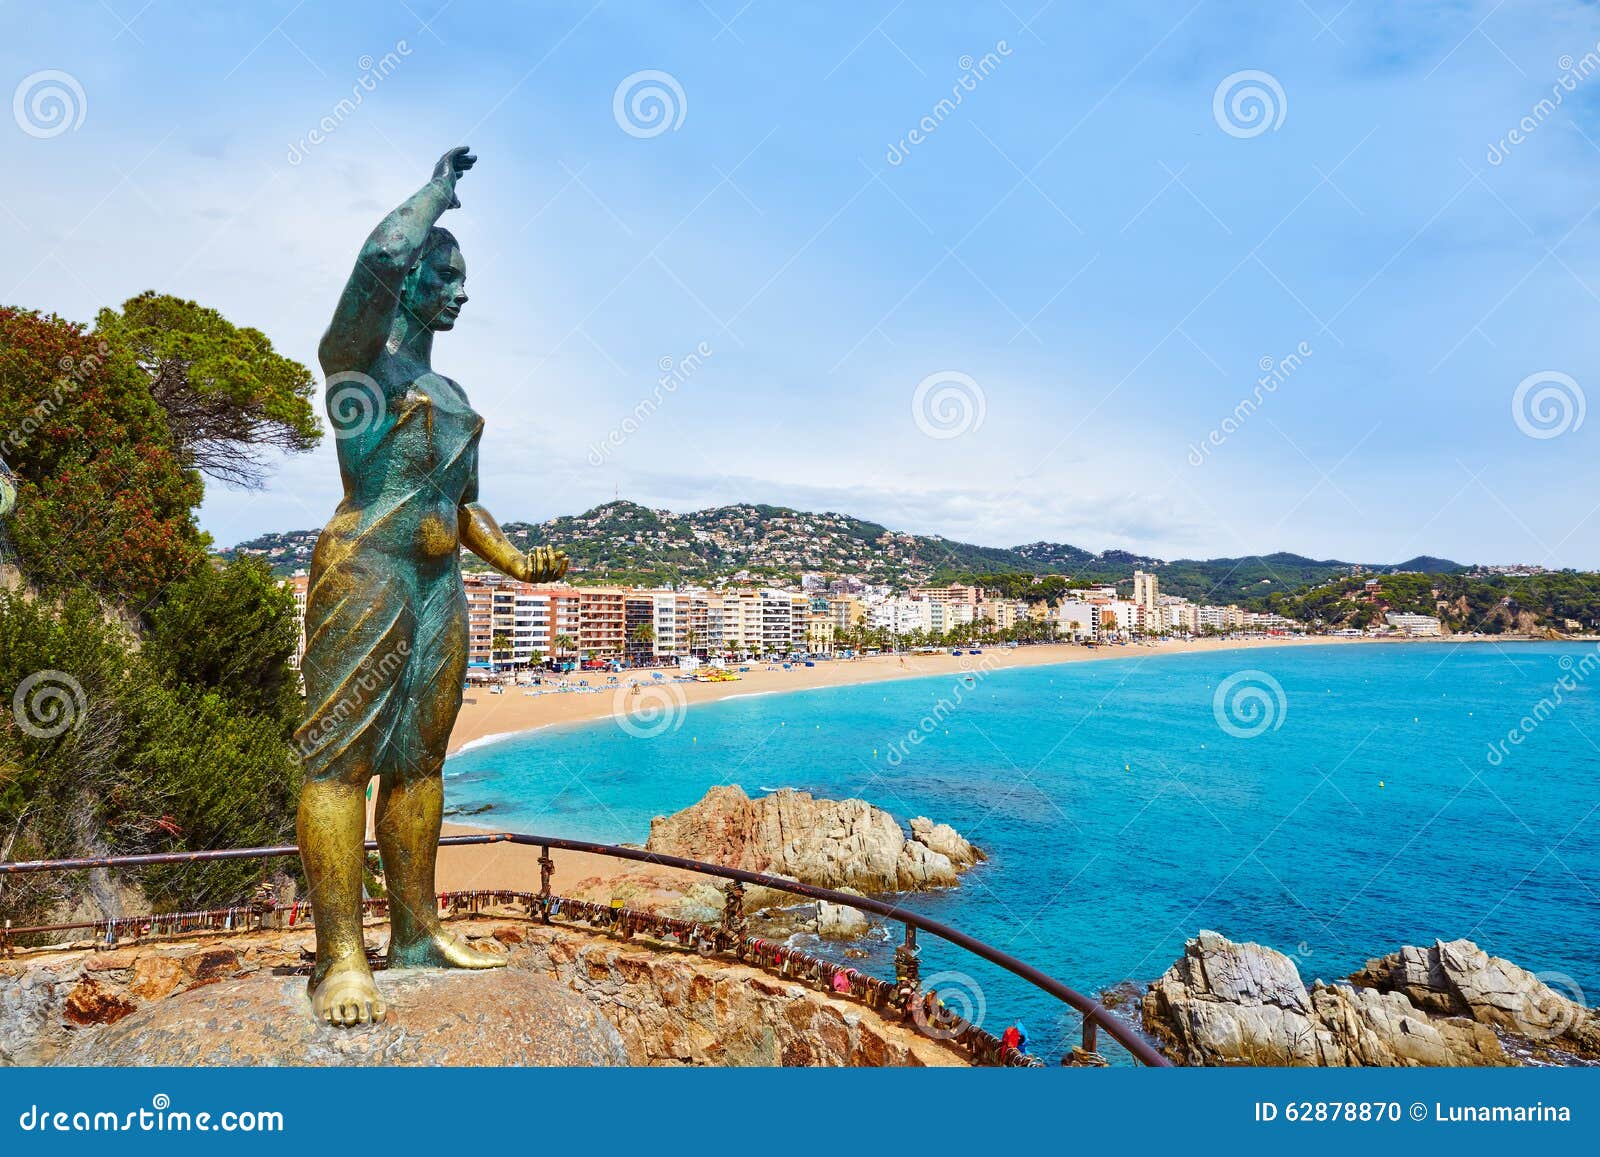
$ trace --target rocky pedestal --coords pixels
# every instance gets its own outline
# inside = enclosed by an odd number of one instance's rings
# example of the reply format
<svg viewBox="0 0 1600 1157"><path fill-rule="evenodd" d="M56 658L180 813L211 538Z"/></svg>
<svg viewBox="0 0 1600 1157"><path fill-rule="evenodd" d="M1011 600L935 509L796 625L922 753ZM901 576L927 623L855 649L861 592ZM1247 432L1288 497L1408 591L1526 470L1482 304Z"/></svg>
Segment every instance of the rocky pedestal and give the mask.
<svg viewBox="0 0 1600 1157"><path fill-rule="evenodd" d="M144 1006L102 1027L78 1030L57 1064L105 1066L599 1066L628 1064L627 1052L617 1030L589 1001L553 981L521 971L470 972L435 968L377 973L378 986L390 1009L382 1024L336 1029L313 1019L303 976L262 973L199 987Z"/></svg>

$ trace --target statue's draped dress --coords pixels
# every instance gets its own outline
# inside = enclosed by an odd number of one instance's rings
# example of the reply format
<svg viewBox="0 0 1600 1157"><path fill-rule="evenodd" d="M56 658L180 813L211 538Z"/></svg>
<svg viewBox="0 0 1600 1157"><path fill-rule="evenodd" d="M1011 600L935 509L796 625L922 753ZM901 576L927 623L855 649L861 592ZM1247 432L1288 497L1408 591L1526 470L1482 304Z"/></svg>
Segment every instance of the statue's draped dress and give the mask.
<svg viewBox="0 0 1600 1157"><path fill-rule="evenodd" d="M296 735L307 778L363 784L379 773L407 778L439 771L460 705L467 660L468 630L456 527L458 505L476 500L478 445L484 423L454 387L429 374L404 389L390 392L370 427L340 439L338 449L346 496L317 542L312 561L305 619L306 642L302 670L307 696L307 720Z"/></svg>

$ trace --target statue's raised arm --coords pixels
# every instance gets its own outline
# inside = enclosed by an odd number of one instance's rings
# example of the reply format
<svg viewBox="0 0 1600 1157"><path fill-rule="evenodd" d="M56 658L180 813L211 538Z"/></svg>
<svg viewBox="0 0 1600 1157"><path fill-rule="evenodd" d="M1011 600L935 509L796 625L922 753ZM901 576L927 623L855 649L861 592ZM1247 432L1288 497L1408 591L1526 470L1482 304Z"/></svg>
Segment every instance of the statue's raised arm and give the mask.
<svg viewBox="0 0 1600 1157"><path fill-rule="evenodd" d="M458 179L477 162L466 146L455 147L439 158L430 181L378 223L365 242L319 346L319 359L325 374L366 369L380 353L388 339L396 310L401 307L401 287L436 221L448 209L460 206L455 192Z"/></svg>

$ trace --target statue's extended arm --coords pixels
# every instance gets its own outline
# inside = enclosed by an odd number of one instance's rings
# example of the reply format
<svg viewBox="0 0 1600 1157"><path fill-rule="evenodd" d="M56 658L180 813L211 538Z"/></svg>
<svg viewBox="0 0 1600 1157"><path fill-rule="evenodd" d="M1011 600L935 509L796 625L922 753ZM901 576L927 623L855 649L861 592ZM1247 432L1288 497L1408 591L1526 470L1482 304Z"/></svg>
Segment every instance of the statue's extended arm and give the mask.
<svg viewBox="0 0 1600 1157"><path fill-rule="evenodd" d="M518 580L537 583L557 581L567 573L568 560L564 552L545 547L538 547L526 554L510 542L494 518L482 505L474 501L462 503L458 511L459 536L462 545L500 571Z"/></svg>
<svg viewBox="0 0 1600 1157"><path fill-rule="evenodd" d="M391 318L398 304L402 284L432 226L447 209L460 206L455 193L457 179L477 161L464 145L448 151L437 163L431 180L383 219L366 239L319 347L319 358L326 373L365 369L378 356L389 336Z"/></svg>

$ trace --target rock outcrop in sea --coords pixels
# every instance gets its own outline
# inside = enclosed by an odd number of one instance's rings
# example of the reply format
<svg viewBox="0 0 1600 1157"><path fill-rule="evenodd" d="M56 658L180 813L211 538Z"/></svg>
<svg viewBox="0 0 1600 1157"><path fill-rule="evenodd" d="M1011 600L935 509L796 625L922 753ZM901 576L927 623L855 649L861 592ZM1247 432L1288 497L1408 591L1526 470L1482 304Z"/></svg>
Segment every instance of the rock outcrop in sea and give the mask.
<svg viewBox="0 0 1600 1157"><path fill-rule="evenodd" d="M1349 978L1352 984L1401 995L1430 1016L1463 1017L1531 1041L1534 1052L1563 1051L1581 1058L1600 1060L1600 1010L1589 1008L1561 992L1557 985L1579 991L1569 976L1531 973L1512 962L1491 956L1471 941L1461 939L1425 947L1404 947L1397 952L1372 961Z"/></svg>
<svg viewBox="0 0 1600 1157"><path fill-rule="evenodd" d="M911 820L909 838L893 816L860 799L826 800L789 788L753 800L738 786L715 787L701 801L675 814L652 819L647 849L795 879L805 883L832 888L851 887L865 893L918 890L956 886L959 874L986 857L952 828L920 816Z"/></svg>
<svg viewBox="0 0 1600 1157"><path fill-rule="evenodd" d="M1519 1064L1518 1056L1536 1056L1553 1046L1570 1055L1591 1056L1600 1030L1600 1014L1560 995L1532 974L1463 940L1401 951L1371 962L1346 983L1305 985L1292 958L1256 943L1235 943L1214 932L1203 931L1185 944L1185 955L1151 986L1142 999L1143 1026L1176 1062L1187 1065L1362 1066L1498 1066Z"/></svg>

